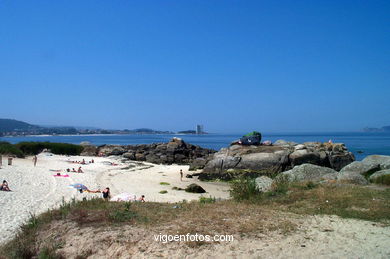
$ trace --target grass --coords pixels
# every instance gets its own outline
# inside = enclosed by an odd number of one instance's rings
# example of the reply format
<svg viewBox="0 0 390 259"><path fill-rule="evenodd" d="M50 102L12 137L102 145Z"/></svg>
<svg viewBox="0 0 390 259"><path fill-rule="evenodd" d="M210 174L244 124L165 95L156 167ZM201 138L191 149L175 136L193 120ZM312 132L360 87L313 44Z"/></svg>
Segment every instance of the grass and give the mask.
<svg viewBox="0 0 390 259"><path fill-rule="evenodd" d="M373 182L377 184L387 185L390 186L390 175L383 175L381 176L380 176L376 178L375 178Z"/></svg>
<svg viewBox="0 0 390 259"><path fill-rule="evenodd" d="M164 182L160 182L160 185L170 185L170 183Z"/></svg>
<svg viewBox="0 0 390 259"><path fill-rule="evenodd" d="M0 248L0 254L6 258L62 258L57 249L63 246L65 240L60 234L60 239L48 239L48 233L62 233L54 229L52 223L61 226L68 224L76 224L78 230L81 234L86 229L93 229L98 232L107 229L120 229L124 226L138 227L150 233L157 233L168 230L169 234L199 233L206 234L231 234L242 237L248 237L262 233L266 234L270 231L276 231L282 234L288 234L296 228L292 215L337 215L344 218L354 218L390 224L390 187L378 190L360 186L333 184L317 184L310 182L299 184L291 184L281 181L275 184L272 191L263 193L253 190L253 182L242 180L231 185L233 189L241 192L239 200L231 200L217 201L211 197L200 197L198 202L182 202L174 204L149 202L143 203L107 202L101 199L95 199L77 202L74 200L68 203L63 202L59 209L49 211L38 216L31 215L30 219L21 229L15 238ZM208 245L201 242L193 242L184 244L193 247ZM238 183L246 185L240 187Z"/></svg>

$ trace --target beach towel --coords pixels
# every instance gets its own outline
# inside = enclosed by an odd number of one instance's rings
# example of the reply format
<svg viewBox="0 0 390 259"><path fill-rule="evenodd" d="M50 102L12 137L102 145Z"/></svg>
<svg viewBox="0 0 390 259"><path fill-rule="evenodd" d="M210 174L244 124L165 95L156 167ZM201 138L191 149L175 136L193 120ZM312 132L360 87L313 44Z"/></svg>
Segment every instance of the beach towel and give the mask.
<svg viewBox="0 0 390 259"><path fill-rule="evenodd" d="M69 177L69 175L65 174L67 175L52 175L55 177Z"/></svg>

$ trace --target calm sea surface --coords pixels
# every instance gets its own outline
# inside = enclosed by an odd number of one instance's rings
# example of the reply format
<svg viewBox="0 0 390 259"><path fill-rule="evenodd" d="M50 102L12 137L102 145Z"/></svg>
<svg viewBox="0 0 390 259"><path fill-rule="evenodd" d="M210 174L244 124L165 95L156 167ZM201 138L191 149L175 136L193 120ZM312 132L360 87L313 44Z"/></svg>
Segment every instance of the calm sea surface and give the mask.
<svg viewBox="0 0 390 259"><path fill-rule="evenodd" d="M38 136L16 137L2 137L0 140L12 143L16 143L24 141L40 141L61 142L77 144L83 141L87 141L94 145L111 144L119 144L123 145L132 144L145 144L163 142L167 142L173 137L179 137L189 143L212 149L218 150L223 147L227 147L232 141L237 139L244 134L209 134L207 135L87 135L65 136ZM390 155L390 133L311 133L289 134L263 134L263 140L270 140L274 142L279 139L283 139L289 141L294 141L299 143L311 141L327 142L330 138L334 142L338 142L345 143L348 149L354 153L358 161L366 156L373 154ZM356 153L363 150L363 154Z"/></svg>

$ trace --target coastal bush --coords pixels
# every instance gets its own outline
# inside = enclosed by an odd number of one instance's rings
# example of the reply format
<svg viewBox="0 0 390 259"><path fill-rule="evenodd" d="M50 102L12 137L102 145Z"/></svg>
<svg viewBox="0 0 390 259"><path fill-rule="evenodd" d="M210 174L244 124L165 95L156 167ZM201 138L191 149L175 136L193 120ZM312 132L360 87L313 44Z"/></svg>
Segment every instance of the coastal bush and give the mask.
<svg viewBox="0 0 390 259"><path fill-rule="evenodd" d="M79 145L72 144L66 143L62 143L40 142L21 142L17 144L16 143L16 147L24 153L22 154L29 155L34 155L38 154L44 150L45 149L49 149L53 154L66 155L79 155L83 151L83 147Z"/></svg>
<svg viewBox="0 0 390 259"><path fill-rule="evenodd" d="M160 185L170 185L170 183L164 182L160 182Z"/></svg>
<svg viewBox="0 0 390 259"><path fill-rule="evenodd" d="M245 200L249 200L258 197L260 193L261 193L257 187L255 180L256 179L246 177L242 177L240 178L235 180L231 182L230 187L230 195L234 200L238 201Z"/></svg>
<svg viewBox="0 0 390 259"><path fill-rule="evenodd" d="M163 194L165 194L169 192L166 190L162 190L158 193Z"/></svg>
<svg viewBox="0 0 390 259"><path fill-rule="evenodd" d="M23 152L16 147L16 146L11 144L7 142L2 142L4 141L0 142L0 154L9 155L14 155L20 158L24 157L24 156Z"/></svg>
<svg viewBox="0 0 390 259"><path fill-rule="evenodd" d="M390 175L382 175L378 177L373 180L373 182L377 184L390 185Z"/></svg>
<svg viewBox="0 0 390 259"><path fill-rule="evenodd" d="M216 198L214 197L206 197L203 196L199 197L199 202L204 204L209 203L214 203L216 202Z"/></svg>

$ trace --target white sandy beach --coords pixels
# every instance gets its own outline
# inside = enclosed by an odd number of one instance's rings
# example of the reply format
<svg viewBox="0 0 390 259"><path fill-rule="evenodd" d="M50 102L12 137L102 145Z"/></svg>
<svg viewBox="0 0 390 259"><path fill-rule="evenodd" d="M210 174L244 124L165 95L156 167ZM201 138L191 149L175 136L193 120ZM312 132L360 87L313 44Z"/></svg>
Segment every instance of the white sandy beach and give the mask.
<svg viewBox="0 0 390 259"><path fill-rule="evenodd" d="M79 200L85 198L100 197L100 194L80 193L75 189L69 187L70 184L81 183L85 185L91 190L102 189L110 187L112 196L123 192L134 194L138 197L143 194L148 201L175 202L185 200L197 200L201 195L172 190L173 186L184 188L190 183L199 182L195 179L184 178L180 181L179 172L181 168L186 173L189 166L167 165L157 165L136 162L123 164L115 157L106 158L94 157L95 163L82 166L84 173L68 173L71 177L53 177L57 173L49 170L61 170L64 175L66 168L73 168L77 169L80 165L67 162L68 161L80 161L84 158L88 162L93 157L68 157L43 153L38 156L38 162L36 167L33 166L32 158L14 159L12 167L7 165L3 156L3 165L0 171L0 180L7 180L12 192L0 192L0 206L2 210L0 220L0 243L12 237L19 226L29 218L31 214L38 214L60 205L63 200L68 201L74 198ZM207 192L204 196L212 196L218 198L228 198L228 186L223 183L203 183L199 183ZM119 166L113 166L103 162L116 162ZM168 190L167 194L160 194L160 190ZM171 185L160 185L160 182L166 182Z"/></svg>

